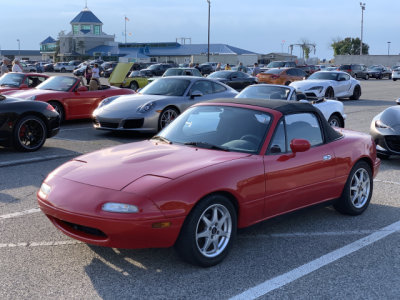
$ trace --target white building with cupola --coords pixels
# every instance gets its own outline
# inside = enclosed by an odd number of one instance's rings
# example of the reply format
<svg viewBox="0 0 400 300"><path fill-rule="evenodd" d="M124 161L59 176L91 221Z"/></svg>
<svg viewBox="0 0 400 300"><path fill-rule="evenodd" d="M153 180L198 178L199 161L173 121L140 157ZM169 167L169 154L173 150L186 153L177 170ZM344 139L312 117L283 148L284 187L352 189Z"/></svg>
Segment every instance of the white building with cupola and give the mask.
<svg viewBox="0 0 400 300"><path fill-rule="evenodd" d="M102 28L103 24L86 6L70 23L71 27L71 31L66 34L63 30L59 35L59 51L58 55L61 60L70 59L79 56L83 56L87 54L87 51L95 47L103 45L114 45L115 35L109 35L103 32Z"/></svg>

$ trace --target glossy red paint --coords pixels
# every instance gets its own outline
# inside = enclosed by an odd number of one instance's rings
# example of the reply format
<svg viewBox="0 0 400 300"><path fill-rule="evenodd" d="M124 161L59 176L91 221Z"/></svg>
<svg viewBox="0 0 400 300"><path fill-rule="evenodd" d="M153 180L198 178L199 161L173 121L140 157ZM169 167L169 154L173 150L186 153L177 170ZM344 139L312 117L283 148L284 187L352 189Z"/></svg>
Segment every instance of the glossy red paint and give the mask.
<svg viewBox="0 0 400 300"><path fill-rule="evenodd" d="M90 91L87 89L82 89L81 79L75 78L75 82L67 92L60 91L37 89L32 89L24 91L20 91L8 92L7 95L24 99L28 99L34 96L36 101L50 102L51 101L60 103L62 106L65 114L64 115L66 120L75 119L91 118L93 112L102 100L108 97L119 95L134 94L135 92L129 89L125 89L108 86L104 89Z"/></svg>
<svg viewBox="0 0 400 300"><path fill-rule="evenodd" d="M43 81L50 77L49 76L44 74L38 73L23 73L24 76L19 86L0 85L0 93L4 94L4 93L8 92L13 91L25 90L34 88L35 86L39 84L39 82L33 82L33 78ZM10 72L9 74L13 73L14 72Z"/></svg>
<svg viewBox="0 0 400 300"><path fill-rule="evenodd" d="M365 160L371 167L375 178L380 163L370 136L342 129L343 137L332 142L307 149L307 143L300 140L294 141L300 151L291 154L265 155L269 143L281 113L270 109L241 104L228 104L232 106L245 107L269 112L274 118L262 148L258 154L252 154L204 149L176 144L167 144L152 140L118 146L87 154L64 164L49 175L44 182L51 187L51 191L45 199L38 192L38 202L40 207L58 229L72 237L87 243L120 248L167 247L174 245L186 217L197 203L206 196L215 193L224 194L232 201L238 213L238 227L245 227L274 216L318 203L338 198L341 194L351 169L358 160ZM139 213L113 213L102 211L102 205L107 202L114 202L135 205L139 208ZM170 222L171 226L164 228L153 228L153 223ZM326 155L330 155L332 159L326 161L322 159ZM83 225L97 230L86 229Z"/></svg>

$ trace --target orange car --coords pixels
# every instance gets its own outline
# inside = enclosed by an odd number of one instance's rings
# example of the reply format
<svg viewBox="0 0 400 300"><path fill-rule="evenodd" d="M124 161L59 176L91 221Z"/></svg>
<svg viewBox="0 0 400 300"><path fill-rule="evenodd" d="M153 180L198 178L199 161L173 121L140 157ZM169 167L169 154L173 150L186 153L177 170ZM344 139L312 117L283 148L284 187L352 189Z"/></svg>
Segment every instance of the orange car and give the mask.
<svg viewBox="0 0 400 300"><path fill-rule="evenodd" d="M284 85L289 85L291 82L306 79L307 75L304 71L298 68L273 68L268 70L267 70L257 75L258 81L260 83L264 83Z"/></svg>

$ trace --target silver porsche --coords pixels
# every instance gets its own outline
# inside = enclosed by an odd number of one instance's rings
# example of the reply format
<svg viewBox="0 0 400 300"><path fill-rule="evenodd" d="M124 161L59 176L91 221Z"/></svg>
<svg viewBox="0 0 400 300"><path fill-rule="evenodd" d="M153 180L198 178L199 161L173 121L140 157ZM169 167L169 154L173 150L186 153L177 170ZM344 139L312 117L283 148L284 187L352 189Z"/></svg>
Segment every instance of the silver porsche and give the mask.
<svg viewBox="0 0 400 300"><path fill-rule="evenodd" d="M168 125L171 122L181 113L193 104L218 98L234 98L239 92L224 84L214 80L200 77L186 76L172 76L157 79L145 87L137 93L132 95L111 97L104 99L93 113L93 118L94 128L101 130L151 132L157 132Z"/></svg>

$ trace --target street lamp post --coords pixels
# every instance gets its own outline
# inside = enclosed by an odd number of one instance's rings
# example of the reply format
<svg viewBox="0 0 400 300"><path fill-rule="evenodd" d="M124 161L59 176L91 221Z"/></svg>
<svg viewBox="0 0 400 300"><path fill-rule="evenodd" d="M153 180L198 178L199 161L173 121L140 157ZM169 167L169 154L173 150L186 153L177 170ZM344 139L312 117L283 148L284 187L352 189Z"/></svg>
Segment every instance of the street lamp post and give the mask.
<svg viewBox="0 0 400 300"><path fill-rule="evenodd" d="M207 60L209 63L210 59L210 0L207 0L208 4L208 45Z"/></svg>
<svg viewBox="0 0 400 300"><path fill-rule="evenodd" d="M19 43L18 44L19 55L20 57L20 39L15 40Z"/></svg>
<svg viewBox="0 0 400 300"><path fill-rule="evenodd" d="M387 44L388 42L388 55L389 57L390 49L390 43L392 42L388 41Z"/></svg>
<svg viewBox="0 0 400 300"><path fill-rule="evenodd" d="M360 2L361 12L362 10L361 25L361 32L360 49L360 55L362 55L363 38L363 11L364 13L366 3L364 3Z"/></svg>

